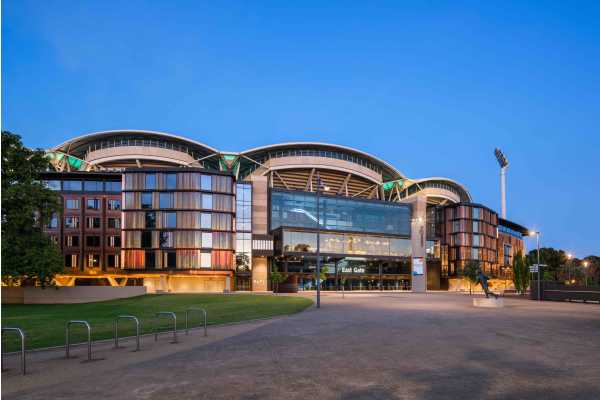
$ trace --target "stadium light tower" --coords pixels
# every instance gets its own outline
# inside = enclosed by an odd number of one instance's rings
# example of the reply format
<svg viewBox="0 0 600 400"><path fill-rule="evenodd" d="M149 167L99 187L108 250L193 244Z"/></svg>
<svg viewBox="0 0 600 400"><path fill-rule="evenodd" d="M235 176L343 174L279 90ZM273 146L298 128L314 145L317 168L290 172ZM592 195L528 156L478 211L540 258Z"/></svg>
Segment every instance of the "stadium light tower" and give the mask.
<svg viewBox="0 0 600 400"><path fill-rule="evenodd" d="M500 166L500 178L501 200L501 214L503 219L506 219L506 170L509 164L505 156L499 148L496 148L494 153L498 162Z"/></svg>

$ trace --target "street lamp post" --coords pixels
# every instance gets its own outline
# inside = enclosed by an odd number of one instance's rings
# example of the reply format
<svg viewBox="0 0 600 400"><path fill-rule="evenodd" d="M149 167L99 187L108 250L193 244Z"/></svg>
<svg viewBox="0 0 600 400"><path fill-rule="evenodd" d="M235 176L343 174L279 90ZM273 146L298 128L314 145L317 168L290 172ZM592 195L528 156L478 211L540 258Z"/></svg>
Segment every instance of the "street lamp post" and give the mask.
<svg viewBox="0 0 600 400"><path fill-rule="evenodd" d="M326 191L328 190L328 187L322 185L320 175L317 171L317 182L316 195L317 211L316 209L317 217L317 237L316 266L316 274L317 296L317 308L320 308L320 285L321 281L320 278L321 263L320 256L320 192L322 188Z"/></svg>
<svg viewBox="0 0 600 400"><path fill-rule="evenodd" d="M588 261L584 261L583 263L584 269L584 273L585 287L589 286L588 285L587 276L588 275L587 273Z"/></svg>
<svg viewBox="0 0 600 400"><path fill-rule="evenodd" d="M534 234L536 235L537 245L537 268L538 266L537 273L538 277L537 282L537 289L538 301L541 301L541 292L540 275L541 271L540 260L540 232L538 231L530 231L529 235L533 235Z"/></svg>

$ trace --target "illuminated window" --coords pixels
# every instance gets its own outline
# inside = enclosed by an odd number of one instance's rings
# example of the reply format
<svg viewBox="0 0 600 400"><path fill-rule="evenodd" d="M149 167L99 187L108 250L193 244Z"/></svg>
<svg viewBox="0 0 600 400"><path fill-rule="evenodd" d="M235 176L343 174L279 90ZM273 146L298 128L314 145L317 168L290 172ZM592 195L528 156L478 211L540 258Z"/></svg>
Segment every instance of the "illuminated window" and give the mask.
<svg viewBox="0 0 600 400"><path fill-rule="evenodd" d="M211 253L207 252L202 252L201 255L201 260L200 267L203 268L211 268Z"/></svg>
<svg viewBox="0 0 600 400"><path fill-rule="evenodd" d="M87 264L88 268L95 268L99 267L100 264L99 263L100 258L98 254L93 254L89 253L87 259Z"/></svg>

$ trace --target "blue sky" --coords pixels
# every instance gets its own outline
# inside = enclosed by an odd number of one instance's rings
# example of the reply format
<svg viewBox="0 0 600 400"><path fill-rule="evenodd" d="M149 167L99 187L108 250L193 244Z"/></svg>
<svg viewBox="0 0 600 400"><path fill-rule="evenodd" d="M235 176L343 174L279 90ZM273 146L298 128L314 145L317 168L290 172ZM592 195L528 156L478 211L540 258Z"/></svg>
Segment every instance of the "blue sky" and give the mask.
<svg viewBox="0 0 600 400"><path fill-rule="evenodd" d="M468 186L475 200L499 210L498 166L492 153L499 145L511 160L508 175L508 218L542 231L542 244L573 251L577 257L600 253L600 165L600 2L466 2L454 1L404 2L300 1L296 2L104 1L2 1L2 128L21 134L28 146L49 147L82 133L119 128L156 130L184 135L221 149L235 151L268 143L296 140L315 140L357 147L387 160L410 177L447 176Z"/></svg>

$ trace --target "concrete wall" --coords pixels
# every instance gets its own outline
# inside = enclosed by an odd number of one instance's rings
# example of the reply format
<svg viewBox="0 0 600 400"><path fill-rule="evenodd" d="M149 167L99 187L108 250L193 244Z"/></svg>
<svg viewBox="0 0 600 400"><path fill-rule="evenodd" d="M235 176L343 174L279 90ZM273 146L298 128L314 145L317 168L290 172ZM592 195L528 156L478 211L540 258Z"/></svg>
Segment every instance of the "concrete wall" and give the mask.
<svg viewBox="0 0 600 400"><path fill-rule="evenodd" d="M252 233L256 235L264 235L268 234L268 177L264 176L252 176Z"/></svg>
<svg viewBox="0 0 600 400"><path fill-rule="evenodd" d="M1 287L1 300L2 304L24 304L24 291L22 287Z"/></svg>
<svg viewBox="0 0 600 400"><path fill-rule="evenodd" d="M411 273L412 277L412 282L411 284L413 292L425 292L427 289L427 276L426 253L426 235L425 231L426 215L426 207L427 205L425 196L417 196L406 201L412 205L411 241L413 264L415 258L421 258L423 261L423 275L415 275Z"/></svg>
<svg viewBox="0 0 600 400"><path fill-rule="evenodd" d="M220 293L231 290L230 276L218 276L214 277L202 276L189 277L181 276L165 276L167 275L150 278L144 278L144 286L149 293L163 292L167 293L199 293L203 292Z"/></svg>
<svg viewBox="0 0 600 400"><path fill-rule="evenodd" d="M125 286L121 287L101 286L75 286L71 287L52 287L43 289L38 287L2 288L2 304L16 304L15 300L22 298L20 304L60 304L83 303L109 300L123 298L127 298L146 294L146 288L141 286ZM22 293L19 296L18 292Z"/></svg>

